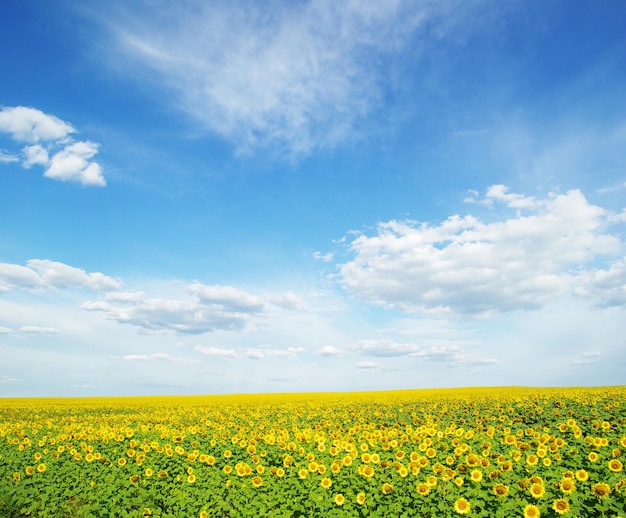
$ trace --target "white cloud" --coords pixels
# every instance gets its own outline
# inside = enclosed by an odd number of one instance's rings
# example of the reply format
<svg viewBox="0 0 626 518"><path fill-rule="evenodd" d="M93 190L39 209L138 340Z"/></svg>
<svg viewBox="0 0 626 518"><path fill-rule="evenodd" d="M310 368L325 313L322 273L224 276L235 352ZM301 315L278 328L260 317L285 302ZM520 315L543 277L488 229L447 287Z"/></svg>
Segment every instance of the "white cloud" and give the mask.
<svg viewBox="0 0 626 518"><path fill-rule="evenodd" d="M602 269L581 272L579 279L579 283L576 287L574 293L580 296L592 298L600 307L619 306L626 305L626 257L610 266L608 270Z"/></svg>
<svg viewBox="0 0 626 518"><path fill-rule="evenodd" d="M239 357L234 349L229 349L221 348L210 346L204 346L196 345L193 350L202 354L223 359L235 359Z"/></svg>
<svg viewBox="0 0 626 518"><path fill-rule="evenodd" d="M57 334L61 331L53 327L45 327L29 325L30 326L24 326L20 327L19 331L26 334L39 335L52 335Z"/></svg>
<svg viewBox="0 0 626 518"><path fill-rule="evenodd" d="M319 147L332 147L359 132L359 122L381 107L388 60L383 59L408 45L415 29L421 27L432 29L440 12L448 8L403 1L395 2L331 2L327 0L315 0L294 5L290 3L273 3L271 10L257 4L209 3L201 4L180 2L166 10L123 8L107 21L117 43L109 57L112 67L132 69L145 84L147 77L175 94L180 108L214 132L235 143L240 152L270 143L275 143L292 155L306 154ZM102 19L100 12L93 16Z"/></svg>
<svg viewBox="0 0 626 518"><path fill-rule="evenodd" d="M325 356L340 356L344 353L341 350L336 347L332 346L323 346L316 352L320 355Z"/></svg>
<svg viewBox="0 0 626 518"><path fill-rule="evenodd" d="M82 308L88 311L104 311L107 319L120 323L133 325L147 331L170 331L186 334L198 334L220 330L242 330L250 319L246 314L224 311L205 305L193 300L183 300L146 297L137 301L114 302L104 301L88 301L82 304Z"/></svg>
<svg viewBox="0 0 626 518"><path fill-rule="evenodd" d="M101 168L99 164L90 160L98 151L99 145L88 141L81 141L66 146L60 151L53 155L50 161L48 169L45 171L44 176L57 180L64 181L77 181L83 185L100 186L105 186L106 182L102 174Z"/></svg>
<svg viewBox="0 0 626 518"><path fill-rule="evenodd" d="M10 334L14 331L12 329L5 327L0 326L0 335L3 334Z"/></svg>
<svg viewBox="0 0 626 518"><path fill-rule="evenodd" d="M438 345L426 347L410 343L399 343L389 339L380 339L378 340L363 340L351 346L350 349L364 356L384 358L401 357L406 357L417 358L428 361L437 362L444 362L452 366L465 365L481 365L497 363L497 360L493 358L485 358L464 352L458 345Z"/></svg>
<svg viewBox="0 0 626 518"><path fill-rule="evenodd" d="M23 157L22 167L28 169L35 165L47 167L43 176L56 180L77 182L86 186L105 186L106 182L103 175L101 166L96 162L91 160L98 152L99 144L88 141L82 141L74 142L70 135L77 132L72 126L52 115L46 114L36 109L19 106L17 107L5 107L0 110L0 132L8 133L16 142L26 142L34 145L24 146L21 152ZM13 162L19 160L14 154L10 154L0 151L0 162ZM38 142L45 142L46 147Z"/></svg>
<svg viewBox="0 0 626 518"><path fill-rule="evenodd" d="M0 163L9 163L18 162L19 158L11 153L4 150L0 149Z"/></svg>
<svg viewBox="0 0 626 518"><path fill-rule="evenodd" d="M267 346L262 346L258 348L251 348L247 350L246 355L249 359L253 359L257 360L269 358L273 359L290 360L294 360L298 358L300 354L307 351L301 347L274 348Z"/></svg>
<svg viewBox="0 0 626 518"><path fill-rule="evenodd" d="M355 366L359 369L362 369L369 370L378 368L380 366L377 363L368 361L362 361L364 362L360 362Z"/></svg>
<svg viewBox="0 0 626 518"><path fill-rule="evenodd" d="M152 297L142 291L127 292L119 291L108 293L103 300L84 302L81 307L88 311L103 311L107 319L136 326L145 331L152 332L162 332L171 331L184 334L198 334L216 331L242 331L250 324L265 316L266 310L270 304L278 306L277 301L288 309L301 299L294 294L272 295L261 297L230 286L215 285L211 286L195 282L186 286L185 290L192 298L169 298Z"/></svg>
<svg viewBox="0 0 626 518"><path fill-rule="evenodd" d="M41 289L81 287L97 291L105 291L121 289L121 282L100 272L88 273L81 269L70 266L63 263L47 260L32 259L27 262L27 266L8 263L0 263L0 292L16 289L36 290Z"/></svg>
<svg viewBox="0 0 626 518"><path fill-rule="evenodd" d="M154 353L150 354L133 354L123 355L122 358L125 361L138 361L142 362L157 361L165 361L177 363L192 364L199 364L199 361L186 358L182 357L172 357L171 355L164 353Z"/></svg>
<svg viewBox="0 0 626 518"><path fill-rule="evenodd" d="M260 360L264 358L264 356L263 352L259 350L250 349L246 352L246 356L248 359L259 360Z"/></svg>
<svg viewBox="0 0 626 518"><path fill-rule="evenodd" d="M0 384L12 384L19 383L23 382L23 379L17 378L10 376L5 376L0 376Z"/></svg>
<svg viewBox="0 0 626 518"><path fill-rule="evenodd" d="M510 193L503 186L493 186L487 190L486 200L505 204L508 209L516 209L516 216L486 224L472 216L452 216L439 225L392 221L379 224L377 234L370 237L362 234L351 242L350 247L355 256L353 260L341 265L339 279L345 289L363 300L404 310L436 314L458 313L477 316L518 309L537 309L562 294L571 292L583 275L579 270L600 256L620 253L624 246L619 237L605 232L610 214L600 207L590 204L579 190L574 190L541 200ZM618 285L623 273L621 264L617 263L606 275L612 278L612 286ZM595 295L603 295L596 289Z"/></svg>
<svg viewBox="0 0 626 518"><path fill-rule="evenodd" d="M324 254L321 252L318 251L314 252L313 257L317 260L324 262L330 262L333 260L334 256L332 252L327 252L329 253Z"/></svg>
<svg viewBox="0 0 626 518"><path fill-rule="evenodd" d="M188 291L196 296L203 304L218 307L225 311L247 313L259 313L265 311L265 304L262 298L230 286L212 285L212 286L199 283L194 283L187 287Z"/></svg>
<svg viewBox="0 0 626 518"><path fill-rule="evenodd" d="M52 115L45 114L39 110L32 108L20 106L14 107L4 107L0 109L0 131L10 134L13 139L20 142L35 143L42 141L60 140L65 138L76 131L69 123L63 121Z"/></svg>
<svg viewBox="0 0 626 518"><path fill-rule="evenodd" d="M24 160L22 164L24 168L29 168L34 165L47 165L49 161L48 151L43 147L38 144L36 145L28 146L24 147L22 151L24 156Z"/></svg>
<svg viewBox="0 0 626 518"><path fill-rule="evenodd" d="M273 305L285 310L292 311L301 311L305 309L305 305L304 302L300 296L292 292L287 292L283 294L268 295L267 300Z"/></svg>
<svg viewBox="0 0 626 518"><path fill-rule="evenodd" d="M413 344L403 344L394 342L391 340L363 340L350 347L350 349L366 356L382 357L407 356L413 353L420 351L420 347Z"/></svg>

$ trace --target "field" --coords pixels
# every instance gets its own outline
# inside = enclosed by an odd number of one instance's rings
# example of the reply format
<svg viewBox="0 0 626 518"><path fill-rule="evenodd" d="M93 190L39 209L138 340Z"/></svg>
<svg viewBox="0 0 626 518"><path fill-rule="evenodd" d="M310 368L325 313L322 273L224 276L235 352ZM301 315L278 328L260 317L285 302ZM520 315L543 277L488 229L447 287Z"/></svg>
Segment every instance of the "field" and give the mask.
<svg viewBox="0 0 626 518"><path fill-rule="evenodd" d="M550 389L488 388L359 393L72 399L0 399L0 516L99 517L225 517L246 516L299 517L388 517L607 517L626 516L626 387Z"/></svg>

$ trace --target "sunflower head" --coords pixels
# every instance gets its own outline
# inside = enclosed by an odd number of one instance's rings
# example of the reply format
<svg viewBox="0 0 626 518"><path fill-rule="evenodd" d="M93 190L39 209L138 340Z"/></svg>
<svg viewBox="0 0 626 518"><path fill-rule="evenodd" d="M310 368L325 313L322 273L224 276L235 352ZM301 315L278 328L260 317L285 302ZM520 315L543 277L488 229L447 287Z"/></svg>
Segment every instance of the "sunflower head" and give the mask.
<svg viewBox="0 0 626 518"><path fill-rule="evenodd" d="M456 513L461 514L467 514L470 512L471 506L469 501L468 501L464 498L460 498L455 502L454 507L454 509Z"/></svg>

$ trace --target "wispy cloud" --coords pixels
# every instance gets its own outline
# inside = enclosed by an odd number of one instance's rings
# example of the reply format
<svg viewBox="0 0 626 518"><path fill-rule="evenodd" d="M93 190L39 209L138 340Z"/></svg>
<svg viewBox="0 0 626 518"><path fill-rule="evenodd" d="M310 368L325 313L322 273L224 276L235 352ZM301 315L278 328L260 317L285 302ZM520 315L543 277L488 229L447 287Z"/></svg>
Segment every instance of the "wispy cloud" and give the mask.
<svg viewBox="0 0 626 518"><path fill-rule="evenodd" d="M376 340L363 340L351 346L350 349L364 356L383 358L404 357L420 358L427 361L442 362L455 366L462 365L484 365L493 363L497 363L497 359L486 357L480 357L476 355L467 353L456 345L449 345L425 346L409 343L399 343L389 339L380 339Z"/></svg>
<svg viewBox="0 0 626 518"><path fill-rule="evenodd" d="M210 346L204 346L196 345L193 350L204 355L205 355L222 359L234 359L238 358L237 352L233 349L229 349Z"/></svg>
<svg viewBox="0 0 626 518"><path fill-rule="evenodd" d="M59 329L52 327L44 327L38 326L31 325L27 326L23 326L18 330L22 333L34 335L54 335L60 333Z"/></svg>
<svg viewBox="0 0 626 518"><path fill-rule="evenodd" d="M262 347L249 349L246 353L247 358L256 360L269 359L294 360L298 358L300 354L306 352L306 349L299 347L275 348L268 346L260 346Z"/></svg>
<svg viewBox="0 0 626 518"><path fill-rule="evenodd" d="M317 352L319 355L324 356L330 357L335 356L341 356L343 355L343 351L336 347L328 345L329 346L324 346L320 348Z"/></svg>
<svg viewBox="0 0 626 518"><path fill-rule="evenodd" d="M27 169L37 165L45 167L44 176L55 180L77 182L86 186L102 186L106 185L101 166L91 159L98 153L99 145L89 141L74 141L72 135L77 132L74 127L68 123L34 108L18 106L14 107L1 107L0 112L0 132L7 133L15 142L30 144L23 147L21 151L22 166ZM0 162L15 162L20 160L17 155L0 151Z"/></svg>
<svg viewBox="0 0 626 518"><path fill-rule="evenodd" d="M20 383L24 381L23 379L17 378L10 376L5 376L0 376L0 384L15 384Z"/></svg>
<svg viewBox="0 0 626 518"><path fill-rule="evenodd" d="M592 351L588 352L585 352L571 362L574 365L580 366L591 365L596 364L601 356L602 356L602 352L598 351Z"/></svg>
<svg viewBox="0 0 626 518"><path fill-rule="evenodd" d="M142 362L159 361L164 361L177 363L192 364L199 364L199 361L183 357L174 357L168 354L164 353L153 353L149 354L130 354L122 356L123 361L138 361Z"/></svg>
<svg viewBox="0 0 626 518"><path fill-rule="evenodd" d="M234 143L239 152L248 152L270 144L290 156L307 155L315 149L333 147L363 132L362 121L381 111L386 89L394 88L389 80L389 68L394 56L413 42L412 55L417 55L422 49L415 46L415 33L422 30L424 40L441 38L453 29L463 2L331 2L327 0L313 0L296 4L276 2L271 7L252 4L179 2L160 9L144 8L139 3L121 3L109 17L94 9L91 16L108 29L106 43L108 62L113 67L135 75L144 83L156 84L175 95L178 107L207 128Z"/></svg>

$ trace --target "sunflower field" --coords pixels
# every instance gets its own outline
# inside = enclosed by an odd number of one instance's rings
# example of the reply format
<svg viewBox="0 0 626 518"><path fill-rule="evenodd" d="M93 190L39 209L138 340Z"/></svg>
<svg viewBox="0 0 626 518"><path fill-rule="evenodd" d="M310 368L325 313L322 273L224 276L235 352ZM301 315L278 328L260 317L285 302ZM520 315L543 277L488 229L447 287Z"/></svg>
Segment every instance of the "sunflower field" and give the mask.
<svg viewBox="0 0 626 518"><path fill-rule="evenodd" d="M45 517L414 517L626 517L626 387L553 389L485 388L386 392L75 399L0 399L0 517L40 516Z"/></svg>

